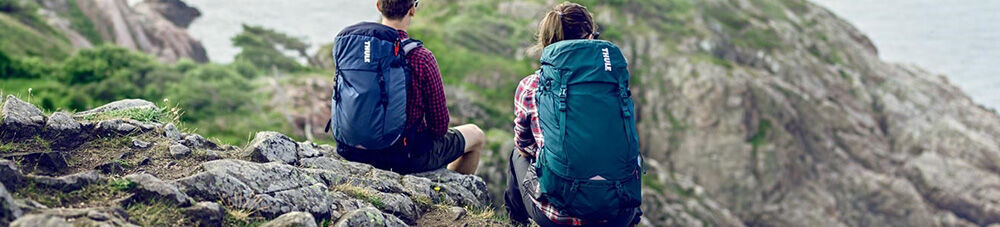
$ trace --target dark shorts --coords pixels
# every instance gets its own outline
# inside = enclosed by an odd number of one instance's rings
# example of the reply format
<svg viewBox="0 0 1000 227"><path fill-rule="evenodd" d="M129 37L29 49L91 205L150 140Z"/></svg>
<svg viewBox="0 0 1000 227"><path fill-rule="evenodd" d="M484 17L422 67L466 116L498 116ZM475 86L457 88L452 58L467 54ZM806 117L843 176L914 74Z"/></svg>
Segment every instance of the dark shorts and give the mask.
<svg viewBox="0 0 1000 227"><path fill-rule="evenodd" d="M367 163L377 168L396 172L402 174L407 174L431 171L443 168L465 154L465 148L466 142L464 136L457 129L449 129L445 135L437 139L423 138L419 136L408 136L405 143L399 142L387 149L378 151L362 150L345 146L338 146L338 153L347 160L355 162Z"/></svg>

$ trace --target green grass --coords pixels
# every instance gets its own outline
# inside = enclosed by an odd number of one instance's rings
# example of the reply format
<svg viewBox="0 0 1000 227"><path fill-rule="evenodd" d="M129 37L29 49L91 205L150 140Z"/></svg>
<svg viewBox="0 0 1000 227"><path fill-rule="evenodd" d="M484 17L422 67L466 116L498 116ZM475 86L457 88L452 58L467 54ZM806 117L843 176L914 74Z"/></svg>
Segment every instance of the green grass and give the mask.
<svg viewBox="0 0 1000 227"><path fill-rule="evenodd" d="M117 119L127 119L145 122L159 122L162 117L162 110L151 108L132 108L128 109L124 109L87 115L86 115L81 118L91 121L99 121Z"/></svg>
<svg viewBox="0 0 1000 227"><path fill-rule="evenodd" d="M188 220L186 216L181 212L180 208L173 204L160 201L156 199L149 200L132 204L125 208L131 222L140 226L196 226L198 223L190 223L194 220Z"/></svg>
<svg viewBox="0 0 1000 227"><path fill-rule="evenodd" d="M16 198L28 198L40 203L51 208L68 207L72 207L76 208L83 207L110 206L115 206L114 201L125 197L129 195L128 190L121 186L121 179L112 179L111 181L105 182L99 182L88 185L78 190L67 192L62 191L45 187L29 180L24 187L18 189L14 194Z"/></svg>
<svg viewBox="0 0 1000 227"><path fill-rule="evenodd" d="M487 206L481 207L466 206L463 207L471 218L479 220L485 220L494 221L502 223L508 223L510 219L505 212L498 212L492 207Z"/></svg>
<svg viewBox="0 0 1000 227"><path fill-rule="evenodd" d="M379 209L385 209L385 204L381 197L377 196L376 192L372 191L368 189L348 184L341 184L334 187L333 189L337 191L342 192L350 196L361 200L371 204Z"/></svg>

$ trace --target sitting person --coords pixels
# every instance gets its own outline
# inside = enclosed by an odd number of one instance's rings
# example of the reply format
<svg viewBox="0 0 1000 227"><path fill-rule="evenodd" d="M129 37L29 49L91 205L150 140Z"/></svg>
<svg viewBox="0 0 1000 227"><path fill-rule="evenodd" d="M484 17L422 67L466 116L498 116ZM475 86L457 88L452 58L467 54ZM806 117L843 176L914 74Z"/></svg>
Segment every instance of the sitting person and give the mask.
<svg viewBox="0 0 1000 227"><path fill-rule="evenodd" d="M378 0L376 6L382 15L382 23L362 23L346 28L336 38L334 53L336 62L337 74L331 118L331 126L338 144L338 153L347 160L371 164L375 167L404 174L431 171L445 167L463 174L476 174L481 151L484 147L485 135L477 125L464 125L449 129L449 115L441 75L434 55L417 40L410 39L407 30L419 4L418 0Z"/></svg>
<svg viewBox="0 0 1000 227"><path fill-rule="evenodd" d="M539 26L538 49L544 48L541 59L541 71L522 79L515 93L515 115L514 126L516 149L511 153L505 202L508 213L512 220L526 224L529 217L539 226L625 226L638 224L640 214L642 161L640 157L636 132L634 108L628 86L629 75L626 61L618 47L609 42L598 40L597 27L587 9L579 4L566 2L557 6L545 16Z"/></svg>

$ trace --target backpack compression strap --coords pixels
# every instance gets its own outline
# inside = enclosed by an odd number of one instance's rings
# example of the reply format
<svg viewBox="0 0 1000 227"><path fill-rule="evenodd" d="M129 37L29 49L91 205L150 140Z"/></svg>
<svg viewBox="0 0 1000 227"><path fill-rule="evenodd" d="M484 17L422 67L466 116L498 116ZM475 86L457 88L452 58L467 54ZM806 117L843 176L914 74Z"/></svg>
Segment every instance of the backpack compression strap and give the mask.
<svg viewBox="0 0 1000 227"><path fill-rule="evenodd" d="M401 42L401 45L404 52L404 57L411 52L411 51L423 46L423 44L421 41L413 39L406 39Z"/></svg>

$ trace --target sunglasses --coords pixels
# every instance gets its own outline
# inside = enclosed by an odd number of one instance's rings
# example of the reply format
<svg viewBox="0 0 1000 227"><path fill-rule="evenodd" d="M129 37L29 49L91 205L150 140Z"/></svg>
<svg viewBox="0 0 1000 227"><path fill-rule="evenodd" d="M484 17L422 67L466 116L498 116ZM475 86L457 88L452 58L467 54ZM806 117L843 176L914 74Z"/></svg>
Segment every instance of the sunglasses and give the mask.
<svg viewBox="0 0 1000 227"><path fill-rule="evenodd" d="M591 33L591 34L594 40L595 39L599 39L599 38L601 34L600 32L595 32Z"/></svg>
<svg viewBox="0 0 1000 227"><path fill-rule="evenodd" d="M414 8L417 8L419 4L419 0L417 0L415 1L414 2L412 7Z"/></svg>

